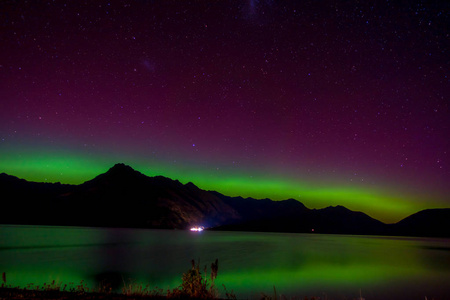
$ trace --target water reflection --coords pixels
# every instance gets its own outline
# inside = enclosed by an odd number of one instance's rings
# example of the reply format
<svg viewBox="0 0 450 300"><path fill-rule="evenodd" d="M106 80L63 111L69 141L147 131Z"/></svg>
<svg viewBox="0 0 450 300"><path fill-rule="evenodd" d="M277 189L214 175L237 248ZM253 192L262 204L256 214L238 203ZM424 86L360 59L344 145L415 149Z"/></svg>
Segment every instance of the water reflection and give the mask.
<svg viewBox="0 0 450 300"><path fill-rule="evenodd" d="M53 280L78 283L83 279L91 288L108 282L114 288L120 288L129 279L165 289L177 287L181 282L181 274L189 268L191 259L201 259L201 265L209 265L218 257L220 267L216 283L220 287L224 284L242 298L259 298L261 292L272 295L274 285L279 294L290 296L325 296L336 299L357 298L361 289L365 299L421 299L427 298L443 299L450 294L450 261L449 240L401 238L263 233L205 232L142 230L44 227L0 226L0 271L7 271L9 283L23 286L31 282L39 284Z"/></svg>
<svg viewBox="0 0 450 300"><path fill-rule="evenodd" d="M132 275L127 271L132 260L130 256L130 245L134 242L126 230L104 230L104 239L105 243L102 244L102 248L98 256L99 267L97 268L98 272L92 275L91 279L95 281L98 286L109 287L114 290L118 290L124 285L124 278L128 278Z"/></svg>

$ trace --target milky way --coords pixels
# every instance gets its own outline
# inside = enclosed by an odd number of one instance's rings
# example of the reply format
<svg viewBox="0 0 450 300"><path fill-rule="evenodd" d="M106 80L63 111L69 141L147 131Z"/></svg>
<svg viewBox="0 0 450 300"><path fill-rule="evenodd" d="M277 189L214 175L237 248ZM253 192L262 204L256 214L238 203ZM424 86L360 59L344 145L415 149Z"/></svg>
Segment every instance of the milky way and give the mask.
<svg viewBox="0 0 450 300"><path fill-rule="evenodd" d="M81 183L106 170L117 162L123 162L148 175L163 175L185 182L192 181L201 188L217 190L225 194L280 199L295 198L312 208L341 204L391 223L420 209L435 207L450 207L448 156L449 147L448 50L449 5L431 1L358 3L322 1L248 1L2 1L0 47L0 171L30 180Z"/></svg>

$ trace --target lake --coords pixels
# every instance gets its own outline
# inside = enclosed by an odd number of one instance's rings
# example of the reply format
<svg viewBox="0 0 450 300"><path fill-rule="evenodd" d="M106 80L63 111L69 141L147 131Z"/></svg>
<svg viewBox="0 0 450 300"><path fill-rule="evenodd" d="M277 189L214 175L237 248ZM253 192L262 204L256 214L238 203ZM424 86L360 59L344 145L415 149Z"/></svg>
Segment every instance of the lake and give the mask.
<svg viewBox="0 0 450 300"><path fill-rule="evenodd" d="M203 231L199 232L168 230L124 229L36 226L20 226L0 225L0 273L5 271L8 284L25 287L29 282L38 285L54 280L62 282L79 284L83 280L89 287L97 287L101 281L107 280L119 288L131 280L165 289L181 285L181 275L190 268L192 259L200 260L200 266L210 265L215 259L219 258L219 270L216 282L221 295L225 296L222 283L229 291L233 290L239 299L259 299L262 293L272 296L276 287L277 295L302 299L306 296L317 296L323 299L356 299L360 294L366 299L450 299L450 239L301 234L232 232Z"/></svg>

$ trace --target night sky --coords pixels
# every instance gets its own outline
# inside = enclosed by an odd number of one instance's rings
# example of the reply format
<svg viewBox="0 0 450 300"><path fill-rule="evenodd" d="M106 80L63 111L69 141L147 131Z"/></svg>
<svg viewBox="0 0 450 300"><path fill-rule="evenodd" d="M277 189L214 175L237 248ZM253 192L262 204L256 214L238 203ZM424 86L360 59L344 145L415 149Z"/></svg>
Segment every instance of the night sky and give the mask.
<svg viewBox="0 0 450 300"><path fill-rule="evenodd" d="M310 1L0 1L0 171L29 180L78 184L106 171L115 163L122 162L149 176L161 175L233 196L280 199L295 198L311 209L340 204L387 222L395 222L423 208L450 207L449 131L449 4L444 1Z"/></svg>

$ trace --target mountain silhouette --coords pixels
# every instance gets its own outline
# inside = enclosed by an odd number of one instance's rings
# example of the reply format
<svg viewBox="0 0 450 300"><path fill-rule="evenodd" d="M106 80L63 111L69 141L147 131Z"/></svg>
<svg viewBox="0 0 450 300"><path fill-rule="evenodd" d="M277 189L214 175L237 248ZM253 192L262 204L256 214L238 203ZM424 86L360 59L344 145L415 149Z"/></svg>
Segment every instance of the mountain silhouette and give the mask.
<svg viewBox="0 0 450 300"><path fill-rule="evenodd" d="M216 191L204 191L191 182L186 184L161 176L149 177L124 164L116 164L106 172L79 185L30 182L4 173L0 174L0 186L3 196L0 218L2 224L56 225L79 226L124 227L172 229L185 229L191 226L200 225L218 230L234 230L280 232L304 232L346 234L406 235L413 236L450 236L449 227L450 209L426 210L413 215L395 224L385 224L361 212L352 211L342 206L330 207L322 209L309 209L297 200L291 199L280 201L226 196Z"/></svg>
<svg viewBox="0 0 450 300"><path fill-rule="evenodd" d="M397 223L392 225L391 233L395 235L420 236L429 236L446 237L450 237L450 208L445 209L429 209L423 210L412 215L404 219Z"/></svg>
<svg viewBox="0 0 450 300"><path fill-rule="evenodd" d="M67 185L29 182L2 173L0 177L0 187L6 196L4 202L7 209L2 210L1 217L2 223L21 224L46 224L115 227L172 228L182 229L194 224L204 224L208 226L216 226L230 220L238 219L238 215L233 209L211 194L198 188L191 183L184 185L178 181L161 176L149 177L123 164L117 164L106 172L80 185Z"/></svg>

